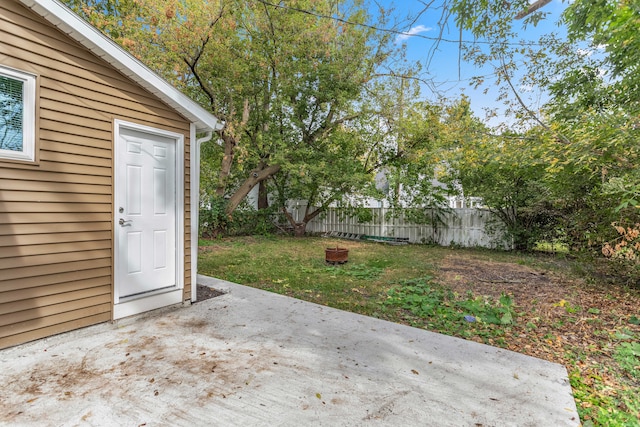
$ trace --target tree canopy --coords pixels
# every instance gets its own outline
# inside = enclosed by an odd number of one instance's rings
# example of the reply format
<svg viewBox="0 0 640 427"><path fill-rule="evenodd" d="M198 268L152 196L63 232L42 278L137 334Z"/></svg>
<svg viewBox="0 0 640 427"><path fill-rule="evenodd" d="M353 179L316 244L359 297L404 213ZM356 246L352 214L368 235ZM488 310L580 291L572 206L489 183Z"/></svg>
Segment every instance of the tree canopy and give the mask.
<svg viewBox="0 0 640 427"><path fill-rule="evenodd" d="M382 81L413 74L413 68L402 59L402 48L393 44L392 35L377 31L370 25L374 20L361 0L323 1L297 0L283 4L257 0L180 1L140 0L134 2L88 1L70 0L70 5L155 70L189 94L225 122L225 127L217 133L223 149L207 151L204 170L218 174L203 177L204 187L212 192L210 196L226 199L226 214L230 215L255 185L264 185L279 173L278 200L300 197L323 206L364 185L372 169L366 164L378 136L366 130L376 110L370 101L370 94ZM391 73L381 73L381 66L397 60ZM382 26L387 18L383 9L377 18Z"/></svg>
<svg viewBox="0 0 640 427"><path fill-rule="evenodd" d="M510 196L529 193L518 203L521 214L521 223L526 225L532 212L540 219L544 216L547 220L519 227L521 236L530 235L526 230L541 233L548 223L556 229L556 235L575 248L599 248L616 234L611 222L635 224L638 220L637 201L640 194L637 177L639 105L638 48L639 39L637 35L640 10L633 2L621 2L577 0L568 4L558 25L567 32L565 37L557 33L544 34L538 41L525 38L527 29L547 18L543 8L531 12L528 2L503 2L491 0L460 0L451 2L458 26L486 43L464 45L466 59L479 67L492 66L500 90L498 101L504 102L507 126L494 131L491 139L479 137L466 154L467 160L458 163L456 173L466 190L482 196L490 207L499 211L510 205L501 196L500 188L508 188ZM526 93L537 92L545 100L543 104L529 102ZM484 161L476 168L466 168L477 155ZM472 82L478 85L485 84L481 75ZM491 188L488 182L502 183Z"/></svg>
<svg viewBox="0 0 640 427"><path fill-rule="evenodd" d="M252 188L260 186L260 206L275 205L298 231L331 203L351 203L360 195L376 194L374 174L383 172L390 185L386 195L395 206L422 206L442 201L442 186L433 184L436 176L452 190L461 189L466 196L478 196L506 222L518 247L529 247L542 238L561 239L575 248L598 248L618 234L611 224L636 224L640 202L638 133L640 129L640 39L637 35L640 9L633 1L578 0L568 3L558 25L561 30L531 41L525 31L548 18L544 5L549 1L447 0L422 6L419 13L441 13L440 25L459 28L463 62L480 68L492 67L505 124L495 129L475 117L466 98L426 100L420 65L407 60L405 46L395 43L394 36L405 27L394 26L392 11L361 0L296 0L276 3L265 0L66 0L70 6L225 122L215 144L204 146L202 183L206 198L225 207L224 216L231 216ZM309 206L304 218L293 219L286 208L292 199ZM489 83L482 75L470 82L478 88ZM527 93L537 93L542 102L533 103ZM473 35L473 42L462 41L462 33ZM435 66L427 53L422 64ZM420 16L414 16L403 22L415 23Z"/></svg>

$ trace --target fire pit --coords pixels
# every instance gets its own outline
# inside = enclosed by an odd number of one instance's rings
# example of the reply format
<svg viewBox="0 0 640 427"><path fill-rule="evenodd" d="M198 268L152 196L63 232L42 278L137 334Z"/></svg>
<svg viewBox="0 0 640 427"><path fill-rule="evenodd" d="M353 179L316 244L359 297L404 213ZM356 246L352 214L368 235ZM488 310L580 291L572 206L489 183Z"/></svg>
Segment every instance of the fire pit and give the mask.
<svg viewBox="0 0 640 427"><path fill-rule="evenodd" d="M345 264L348 260L348 254L349 250L345 248L336 247L334 248L326 248L325 253L325 259L327 263L334 264Z"/></svg>

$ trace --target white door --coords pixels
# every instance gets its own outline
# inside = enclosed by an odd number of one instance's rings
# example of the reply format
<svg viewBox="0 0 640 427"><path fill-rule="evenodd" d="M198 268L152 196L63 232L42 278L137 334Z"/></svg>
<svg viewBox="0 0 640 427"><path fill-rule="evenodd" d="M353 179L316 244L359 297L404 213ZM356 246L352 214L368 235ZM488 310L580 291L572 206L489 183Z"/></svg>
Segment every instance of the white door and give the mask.
<svg viewBox="0 0 640 427"><path fill-rule="evenodd" d="M176 150L177 142L175 138L142 130L119 126L116 137L115 196L115 243L116 271L115 284L116 304L123 299L129 299L175 289L177 285L176 260L177 205L176 198Z"/></svg>

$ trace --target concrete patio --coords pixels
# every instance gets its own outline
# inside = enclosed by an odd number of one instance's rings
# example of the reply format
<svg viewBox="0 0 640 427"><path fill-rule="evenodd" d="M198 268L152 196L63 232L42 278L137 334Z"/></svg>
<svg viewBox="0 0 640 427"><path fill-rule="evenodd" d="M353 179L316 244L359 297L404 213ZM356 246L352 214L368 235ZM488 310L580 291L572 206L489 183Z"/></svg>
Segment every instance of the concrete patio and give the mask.
<svg viewBox="0 0 640 427"><path fill-rule="evenodd" d="M190 307L165 309L110 324L100 325L0 351L0 425L101 426L301 426L306 425L339 426L381 425L388 426L576 426L580 424L564 366L508 351L296 300L251 288L200 276L198 282L226 292L223 296L197 303Z"/></svg>

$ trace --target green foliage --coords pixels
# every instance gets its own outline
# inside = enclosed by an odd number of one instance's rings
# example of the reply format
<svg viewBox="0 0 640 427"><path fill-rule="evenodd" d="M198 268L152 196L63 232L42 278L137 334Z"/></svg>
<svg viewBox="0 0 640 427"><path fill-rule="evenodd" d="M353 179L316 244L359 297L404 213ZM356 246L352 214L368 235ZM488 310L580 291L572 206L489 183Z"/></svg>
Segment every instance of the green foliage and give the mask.
<svg viewBox="0 0 640 427"><path fill-rule="evenodd" d="M226 235L230 236L247 235L256 235L267 236L278 232L277 224L284 222L280 212L274 206L266 209L261 209L243 208L235 210L232 216L231 228L227 230Z"/></svg>
<svg viewBox="0 0 640 427"><path fill-rule="evenodd" d="M562 240L572 249L598 254L603 244L616 236L610 224L615 221L633 224L640 221L637 165L640 160L638 117L640 113L640 39L637 34L640 10L634 2L575 0L567 5L558 24L566 29L567 37L552 33L544 34L537 40L528 39L527 27L547 18L543 8L520 21L515 17L528 8L530 2L520 1L507 3L497 0L454 0L451 5L458 26L488 43L463 45L465 59L484 71L492 66L496 77L492 81L498 89L498 100L503 103L509 122L493 133L493 147L488 151L484 145L487 138L480 137L462 156L468 156L477 150L482 161L476 173L473 159L459 167L465 193L482 195L490 208L501 213L518 246L527 247L539 240ZM489 80L479 76L472 81L474 85L486 84ZM512 200L506 200L502 189L516 190L519 194L506 194ZM540 96L549 100L541 108L538 101Z"/></svg>
<svg viewBox="0 0 640 427"><path fill-rule="evenodd" d="M600 377L593 377L588 379L590 383L595 381L598 385L595 387L587 383L577 369L569 373L569 378L573 391L574 398L583 405L577 407L582 420L586 420L581 424L585 427L591 426L630 427L636 427L640 426L640 408L637 397L637 390L624 390L620 392L617 399L611 396L607 386L600 384L603 379Z"/></svg>
<svg viewBox="0 0 640 427"><path fill-rule="evenodd" d="M640 366L640 342L623 342L617 347L613 356L627 375L636 381L640 381L640 369L637 368Z"/></svg>
<svg viewBox="0 0 640 427"><path fill-rule="evenodd" d="M224 199L215 197L211 197L207 203L202 204L199 214L200 230L200 236L205 237L216 237L228 229L230 220L229 216L225 213L226 203Z"/></svg>
<svg viewBox="0 0 640 427"><path fill-rule="evenodd" d="M477 129L474 138L465 139L459 138L452 141L447 155L450 168L443 180L458 183L466 194L482 198L483 202L502 222L506 228L506 234L503 238L513 243L516 249L533 249L537 242L544 240L555 240L561 235L562 227L561 223L562 213L553 203L553 193L547 184L546 165L540 156L540 147L544 140L533 132L528 135L507 134L491 136ZM499 237L498 226L494 232Z"/></svg>
<svg viewBox="0 0 640 427"><path fill-rule="evenodd" d="M346 206L342 205L339 205L340 209L336 212L339 219L344 221L350 218L355 218L358 223L367 223L372 221L374 217L372 209L358 206L350 205Z"/></svg>
<svg viewBox="0 0 640 427"><path fill-rule="evenodd" d="M410 312L417 317L427 319L432 322L465 322L465 316L472 315L475 322L499 325L508 325L514 323L516 314L513 308L513 302L510 296L503 294L497 302L489 299L467 294L465 298L461 298L452 291L435 284L430 276L404 281L399 285L390 289L388 293L388 298L385 302L385 305L398 306Z"/></svg>
<svg viewBox="0 0 640 427"><path fill-rule="evenodd" d="M203 204L200 210L200 236L207 237L216 237L242 235L268 235L277 232L276 224L282 221L279 217L279 212L274 208L257 210L245 207L241 209L236 210L232 216L228 214L226 208L226 200L214 196L209 199L209 203Z"/></svg>

